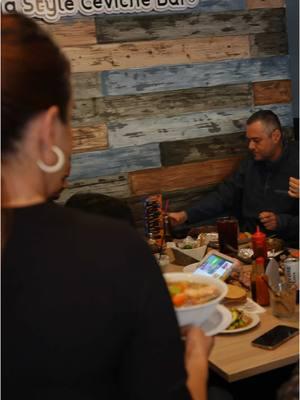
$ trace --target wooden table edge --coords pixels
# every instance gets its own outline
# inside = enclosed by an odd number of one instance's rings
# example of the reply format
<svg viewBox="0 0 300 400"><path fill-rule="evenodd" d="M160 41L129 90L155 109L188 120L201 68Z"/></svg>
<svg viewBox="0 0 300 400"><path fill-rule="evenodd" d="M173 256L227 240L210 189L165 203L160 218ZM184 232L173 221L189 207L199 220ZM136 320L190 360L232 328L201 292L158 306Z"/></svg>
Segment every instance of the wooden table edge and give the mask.
<svg viewBox="0 0 300 400"><path fill-rule="evenodd" d="M261 373L265 373L270 371L276 369L295 363L299 360L299 354L297 355L293 355L283 360L275 360L267 366L264 365L250 368L250 369L239 372L233 373L229 375L221 369L219 368L210 361L209 362L209 366L211 370L215 372L229 383L230 383L255 376ZM271 350L264 350L267 351L273 351Z"/></svg>

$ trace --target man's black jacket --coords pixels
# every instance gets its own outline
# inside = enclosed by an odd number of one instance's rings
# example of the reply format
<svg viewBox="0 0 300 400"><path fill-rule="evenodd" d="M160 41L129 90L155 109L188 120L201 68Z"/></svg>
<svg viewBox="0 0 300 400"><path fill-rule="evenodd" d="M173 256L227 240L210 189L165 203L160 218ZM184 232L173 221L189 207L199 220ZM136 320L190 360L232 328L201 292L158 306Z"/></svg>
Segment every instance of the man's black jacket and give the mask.
<svg viewBox="0 0 300 400"><path fill-rule="evenodd" d="M289 184L289 177L299 177L299 159L298 142L292 142L284 147L283 153L280 158L274 162L268 161L255 161L250 155L242 161L237 171L228 179L219 185L217 190L205 197L194 207L187 210L188 217L188 221L192 223L218 216L228 210L234 208L240 221L240 229L244 231L254 232L257 225L269 235L275 233L280 237L291 243L298 243L299 223L299 203L298 199L291 198L288 194ZM270 211L275 213L278 218L278 229L275 231L266 231L260 222L258 217L261 211Z"/></svg>

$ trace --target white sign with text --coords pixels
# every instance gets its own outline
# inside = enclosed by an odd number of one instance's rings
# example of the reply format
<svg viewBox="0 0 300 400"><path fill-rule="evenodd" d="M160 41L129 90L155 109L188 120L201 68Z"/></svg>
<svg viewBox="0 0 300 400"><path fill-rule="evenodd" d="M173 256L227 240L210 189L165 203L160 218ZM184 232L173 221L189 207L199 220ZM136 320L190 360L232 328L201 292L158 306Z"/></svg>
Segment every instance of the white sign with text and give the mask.
<svg viewBox="0 0 300 400"><path fill-rule="evenodd" d="M22 13L30 17L40 18L49 23L57 22L62 17L73 16L79 13L86 16L101 14L138 13L156 11L158 12L170 10L170 11L181 10L197 6L200 0L1 0L1 6L2 12L6 13L17 12Z"/></svg>

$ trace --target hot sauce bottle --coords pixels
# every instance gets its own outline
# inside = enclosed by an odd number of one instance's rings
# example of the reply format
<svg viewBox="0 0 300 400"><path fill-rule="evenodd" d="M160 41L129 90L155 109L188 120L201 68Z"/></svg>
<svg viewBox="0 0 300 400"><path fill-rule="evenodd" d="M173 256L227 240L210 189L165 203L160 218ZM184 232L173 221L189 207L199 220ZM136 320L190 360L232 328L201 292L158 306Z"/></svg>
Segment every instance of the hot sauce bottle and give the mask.
<svg viewBox="0 0 300 400"><path fill-rule="evenodd" d="M260 230L258 226L256 231L252 236L252 245L255 259L260 258L264 258L264 264L266 263L267 259L267 252L266 239L266 235L262 232Z"/></svg>
<svg viewBox="0 0 300 400"><path fill-rule="evenodd" d="M267 277L264 270L264 265L265 261L263 257L259 257L255 260L251 277L251 285L252 299L262 306L266 306L269 305L269 293L267 283Z"/></svg>

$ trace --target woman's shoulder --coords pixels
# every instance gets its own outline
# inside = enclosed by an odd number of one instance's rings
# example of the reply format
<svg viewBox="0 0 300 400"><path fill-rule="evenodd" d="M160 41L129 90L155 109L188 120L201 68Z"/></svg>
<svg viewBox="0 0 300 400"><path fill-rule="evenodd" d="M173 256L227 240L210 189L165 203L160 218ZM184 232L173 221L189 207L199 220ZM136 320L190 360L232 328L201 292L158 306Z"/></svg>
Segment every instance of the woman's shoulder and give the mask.
<svg viewBox="0 0 300 400"><path fill-rule="evenodd" d="M42 205L16 211L13 218L16 223L16 231L13 242L19 244L23 247L32 246L38 237L38 252L47 253L49 258L56 257L59 253L59 259L63 259L68 263L80 264L84 261L84 265L104 265L108 263L113 270L127 269L141 271L146 271L156 266L155 261L145 240L127 222L88 213L75 209L63 207L53 203L46 203ZM54 250L49 253L49 248Z"/></svg>
<svg viewBox="0 0 300 400"><path fill-rule="evenodd" d="M158 266L146 242L137 231L126 222L111 218L83 212L79 210L56 206L53 210L57 222L59 241L63 241L66 251L70 253L70 258L75 262L83 257L85 265L89 264L88 269L92 274L94 268L97 276L99 268L103 271L107 271L107 276L118 276L121 281L125 283L129 278L134 276L136 280L141 281L145 279L149 281L156 280L162 281L157 275L160 275Z"/></svg>
<svg viewBox="0 0 300 400"><path fill-rule="evenodd" d="M72 232L73 239L76 235L85 237L97 235L98 245L100 239L104 241L113 240L117 242L121 241L131 241L140 240L139 236L133 228L126 222L112 218L100 215L92 214L77 209L67 208L56 204L48 205L49 218L48 221L58 226L56 228L64 232Z"/></svg>

